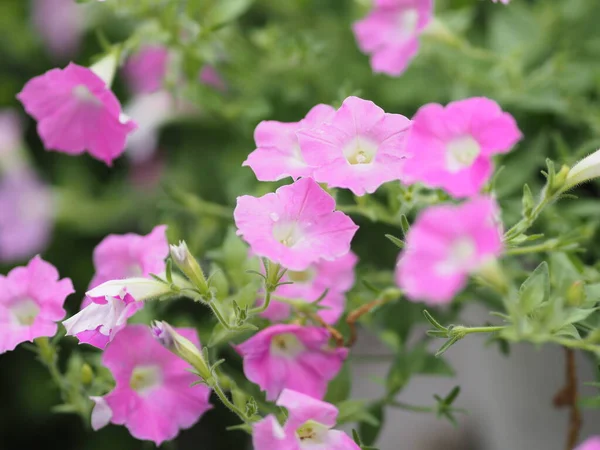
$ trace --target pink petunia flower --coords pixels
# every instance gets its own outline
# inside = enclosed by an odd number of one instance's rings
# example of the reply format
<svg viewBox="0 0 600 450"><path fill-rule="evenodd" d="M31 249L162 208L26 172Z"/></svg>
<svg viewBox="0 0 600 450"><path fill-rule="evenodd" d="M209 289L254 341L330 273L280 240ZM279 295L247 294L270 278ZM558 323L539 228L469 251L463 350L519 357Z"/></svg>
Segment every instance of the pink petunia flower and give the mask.
<svg viewBox="0 0 600 450"><path fill-rule="evenodd" d="M385 182L398 179L401 167L406 156L405 149L406 134L411 124L410 120L400 114L388 114L372 102L355 97L348 97L329 122L311 129L298 130L298 138L303 156L307 163L315 167L313 175L316 181L326 183L330 187L348 188L356 195L362 196L366 193L372 193Z"/></svg>
<svg viewBox="0 0 600 450"><path fill-rule="evenodd" d="M287 271L282 281L292 281L294 284L285 284L278 287L273 294L273 297L268 308L262 315L273 321L279 321L287 319L291 314L291 306L287 303L278 301L277 297L314 302L327 290L327 293L319 304L323 309L319 310L318 315L327 323L334 324L343 313L345 304L345 293L353 286L355 277L354 268L358 260L356 255L351 251L345 255L333 261L322 260L311 265L307 270L300 272Z"/></svg>
<svg viewBox="0 0 600 450"><path fill-rule="evenodd" d="M254 135L255 141L258 148L251 153L243 164L252 168L258 180L263 181L276 181L290 176L295 179L302 177L308 177L312 176L314 168L307 164L304 159L300 148L296 132L305 128L309 129L317 127L331 120L335 113L335 109L329 105L319 104L311 109L303 120L296 122L287 123L275 121L262 121L256 128Z"/></svg>
<svg viewBox="0 0 600 450"><path fill-rule="evenodd" d="M60 60L70 59L79 50L81 38L84 30L84 17L82 7L71 0L34 0L33 5L32 18L35 28L41 37L42 43L53 57Z"/></svg>
<svg viewBox="0 0 600 450"><path fill-rule="evenodd" d="M130 88L135 94L150 93L155 92L162 88L167 68L167 62L169 55L167 48L159 45L150 45L142 48L136 53L129 58L123 68L123 72Z"/></svg>
<svg viewBox="0 0 600 450"><path fill-rule="evenodd" d="M461 205L444 205L427 208L419 215L407 234L405 251L401 254L397 266L396 281L410 300L423 301L429 304L441 304L450 302L453 298L465 285L469 274L486 262L500 255L502 251L502 239L498 219L499 210L495 201L490 198L481 197L469 201Z"/></svg>
<svg viewBox="0 0 600 450"><path fill-rule="evenodd" d="M282 427L273 415L269 415L253 426L253 443L255 450L356 450L360 450L359 446L344 432L333 429L338 415L338 409L332 405L288 389L284 389L276 404L287 409L288 415L286 424Z"/></svg>
<svg viewBox="0 0 600 450"><path fill-rule="evenodd" d="M506 153L521 139L522 135L514 119L510 114L503 112L497 103L487 98L476 97L450 103L445 108L438 104L429 104L420 108L413 119L413 125L408 142L407 149L410 155L402 170L402 181L408 184L421 182L431 187L442 188L455 197L475 196L489 179L493 171L492 156L499 153Z"/></svg>
<svg viewBox="0 0 600 450"><path fill-rule="evenodd" d="M38 132L46 149L59 151L76 156L87 150L93 157L111 165L113 160L123 153L127 135L136 128L135 123L121 114L121 108L117 98L106 85L104 81L90 69L71 63L64 69L53 69L27 82L23 89L17 96L28 113L38 121Z"/></svg>
<svg viewBox="0 0 600 450"><path fill-rule="evenodd" d="M249 380L257 384L265 391L268 400L275 400L284 389L292 389L315 398L324 398L328 382L335 377L340 370L348 352L346 348L330 348L328 344L330 337L329 332L323 328L281 324L271 326L259 332L236 348L243 358L244 373Z"/></svg>
<svg viewBox="0 0 600 450"><path fill-rule="evenodd" d="M66 297L74 292L71 280L67 278L59 279L59 274L54 266L36 256L24 267L17 267L10 271L7 276L0 275L0 353L13 350L18 344L41 337L53 337L57 331L57 323L66 315L63 307Z"/></svg>
<svg viewBox="0 0 600 450"><path fill-rule="evenodd" d="M93 398L96 404L92 413L92 425L96 430L110 423L125 425L134 438L153 441L158 447L162 442L175 438L181 429L187 429L194 425L211 406L209 402L210 389L202 385L190 385L199 379L189 371L191 366L162 346L153 336L149 328L143 325L130 325L120 332L103 354L102 362L111 372L116 382L115 388L105 396L100 398ZM176 329L180 334L199 345L196 331L192 329Z"/></svg>
<svg viewBox="0 0 600 450"><path fill-rule="evenodd" d="M150 273L158 274L165 271L165 259L168 255L169 248L165 232L167 226L161 225L154 228L150 234L143 236L131 233L123 235L109 235L95 248L93 257L96 273L90 284L89 289L94 288L107 281L135 277L149 277ZM143 302L137 302L133 295L119 292L114 295L108 295L94 298L86 297L83 302L81 311L75 315L63 322L68 335L75 335L81 343L85 343L104 349L108 343L112 341L117 333L125 327L127 319L143 307Z"/></svg>
<svg viewBox="0 0 600 450"><path fill-rule="evenodd" d="M371 66L374 72L397 76L403 73L412 59L416 56L419 46L419 36L432 19L433 13L433 0L376 0L373 10L364 18L353 25L353 30L360 49L365 53L371 55Z"/></svg>
<svg viewBox="0 0 600 450"><path fill-rule="evenodd" d="M595 436L590 438L580 445L576 450L600 450L600 436Z"/></svg>
<svg viewBox="0 0 600 450"><path fill-rule="evenodd" d="M0 179L0 261L5 262L18 261L29 258L45 249L50 241L53 226L54 208L53 197L49 187L38 178L35 172L27 167L13 169L5 176Z"/></svg>
<svg viewBox="0 0 600 450"><path fill-rule="evenodd" d="M246 195L238 197L234 215L238 235L242 236L256 255L268 258L288 269L299 271L305 270L313 263L321 259L332 260L344 255L350 250L350 243L358 227L351 219L342 212L334 211L336 201L328 194L311 178L303 178L291 184L281 187L274 193L270 193L258 198Z"/></svg>

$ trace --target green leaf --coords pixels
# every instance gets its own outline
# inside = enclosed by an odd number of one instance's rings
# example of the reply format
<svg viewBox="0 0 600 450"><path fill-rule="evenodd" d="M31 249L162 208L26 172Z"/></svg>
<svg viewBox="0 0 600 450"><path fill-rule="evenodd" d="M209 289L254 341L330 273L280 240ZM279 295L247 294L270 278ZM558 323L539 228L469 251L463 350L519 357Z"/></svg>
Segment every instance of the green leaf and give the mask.
<svg viewBox="0 0 600 450"><path fill-rule="evenodd" d="M325 399L327 403L337 404L347 399L350 395L352 378L351 377L350 365L347 360L336 377L329 383Z"/></svg>
<svg viewBox="0 0 600 450"><path fill-rule="evenodd" d="M368 413L374 417L378 421L377 426L367 422L360 422L358 431L360 436L364 444L368 446L374 444L378 437L382 427L384 423L385 414L383 403L375 403L367 409Z"/></svg>
<svg viewBox="0 0 600 450"><path fill-rule="evenodd" d="M521 313L528 314L535 310L539 305L548 300L550 293L550 284L548 264L544 261L537 267L529 277L521 286L519 290L519 304L521 311Z"/></svg>
<svg viewBox="0 0 600 450"><path fill-rule="evenodd" d="M254 0L218 0L213 3L213 7L209 11L205 18L205 25L211 28L216 29L236 20L250 8Z"/></svg>
<svg viewBox="0 0 600 450"><path fill-rule="evenodd" d="M404 241L390 234L385 234L385 237L389 240L400 249L404 248L405 244Z"/></svg>
<svg viewBox="0 0 600 450"><path fill-rule="evenodd" d="M551 280L553 284L558 291L564 294L569 287L575 282L581 280L582 276L575 265L567 254L559 252L554 252L550 254L550 262L549 260Z"/></svg>
<svg viewBox="0 0 600 450"><path fill-rule="evenodd" d="M336 405L339 411L337 420L337 424L365 422L373 426L379 426L379 420L369 412L368 408L366 408L366 402L362 400L351 399L341 402Z"/></svg>

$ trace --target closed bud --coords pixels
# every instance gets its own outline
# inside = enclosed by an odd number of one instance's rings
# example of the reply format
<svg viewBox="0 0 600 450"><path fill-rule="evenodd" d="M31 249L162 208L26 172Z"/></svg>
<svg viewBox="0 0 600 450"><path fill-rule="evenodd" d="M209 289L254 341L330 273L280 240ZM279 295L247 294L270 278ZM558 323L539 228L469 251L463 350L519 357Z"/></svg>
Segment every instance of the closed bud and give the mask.
<svg viewBox="0 0 600 450"><path fill-rule="evenodd" d="M212 375L207 363L204 358L200 349L189 340L181 335L172 327L167 323L163 321L154 321L151 327L152 334L163 346L190 364L205 381L212 379Z"/></svg>
<svg viewBox="0 0 600 450"><path fill-rule="evenodd" d="M81 380L83 385L89 385L92 383L94 375L93 370L88 363L84 363L81 368Z"/></svg>
<svg viewBox="0 0 600 450"><path fill-rule="evenodd" d="M208 296L209 292L208 284L205 276L200 266L197 261L190 252L187 245L183 240L177 245L170 245L170 254L173 261L176 265L186 276L193 284L204 296Z"/></svg>
<svg viewBox="0 0 600 450"><path fill-rule="evenodd" d="M575 281L567 290L566 295L566 299L568 306L575 307L579 307L583 305L586 299L586 295L584 287L584 283L581 281Z"/></svg>
<svg viewBox="0 0 600 450"><path fill-rule="evenodd" d="M564 189L565 190L569 189L577 185L595 178L600 177L600 150L598 150L577 163L570 169L566 178Z"/></svg>

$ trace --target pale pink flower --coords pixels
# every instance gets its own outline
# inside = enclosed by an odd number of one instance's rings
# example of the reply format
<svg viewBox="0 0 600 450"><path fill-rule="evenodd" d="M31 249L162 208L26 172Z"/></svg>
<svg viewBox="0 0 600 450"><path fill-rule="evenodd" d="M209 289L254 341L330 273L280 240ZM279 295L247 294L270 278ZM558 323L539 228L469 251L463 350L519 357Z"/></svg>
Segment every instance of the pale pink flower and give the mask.
<svg viewBox="0 0 600 450"><path fill-rule="evenodd" d="M76 336L81 343L86 343L101 349L105 348L114 338L118 332L122 330L126 325L128 319L144 306L142 302L137 302L130 294L125 294L122 299L120 296L97 298L90 302L78 313L63 322L66 331L66 335Z"/></svg>
<svg viewBox="0 0 600 450"><path fill-rule="evenodd" d="M166 266L165 259L168 255L169 248L165 232L167 226L161 225L154 228L151 233L145 236L130 233L122 235L109 235L95 248L93 257L94 265L96 272L88 288L94 288L108 281L136 277L149 277L150 273L157 274L164 272ZM143 302L136 300L135 295L127 294L123 288L119 288L118 292L94 298L86 297L83 302L81 311L75 315L63 322L68 335L75 335L81 343L86 343L103 349L127 323L127 319L143 307Z"/></svg>
<svg viewBox="0 0 600 450"><path fill-rule="evenodd" d="M210 86L220 91L226 91L227 87L225 82L219 73L214 67L209 65L205 65L201 70L199 74L199 78L200 82L208 86Z"/></svg>
<svg viewBox="0 0 600 450"><path fill-rule="evenodd" d="M169 247L166 235L166 225L158 225L147 235L140 235L132 233L121 235L108 235L95 249L93 255L93 261L96 272L90 284L90 289L110 280L137 277L147 277L151 274L159 274L165 271L165 260L169 253Z"/></svg>
<svg viewBox="0 0 600 450"><path fill-rule="evenodd" d="M576 450L600 450L600 436L595 436L590 438L580 445Z"/></svg>
<svg viewBox="0 0 600 450"><path fill-rule="evenodd" d="M371 66L374 72L397 76L404 72L412 59L416 56L419 46L419 36L429 23L433 15L433 0L376 0L373 10L364 18L353 25L353 30L360 49L365 53L371 55Z"/></svg>
<svg viewBox="0 0 600 450"><path fill-rule="evenodd" d="M26 111L38 121L38 132L46 149L59 151L73 155L80 154L87 150L93 157L111 165L113 160L124 152L126 136L136 128L135 123L121 115L121 108L118 100L99 76L87 68L71 63L64 69L53 69L28 81L17 97L22 103Z"/></svg>
<svg viewBox="0 0 600 450"><path fill-rule="evenodd" d="M71 280L67 278L59 279L59 274L54 266L36 256L24 267L17 267L10 271L7 276L0 275L0 353L13 350L18 344L41 337L53 337L57 331L57 323L66 315L63 307L66 297L74 292Z"/></svg>
<svg viewBox="0 0 600 450"><path fill-rule="evenodd" d="M509 4L510 0L491 0L495 3L497 3L499 1L504 4L506 5Z"/></svg>
<svg viewBox="0 0 600 450"><path fill-rule="evenodd" d="M431 187L442 188L455 197L475 196L489 179L493 171L492 156L499 153L506 153L521 139L522 135L513 117L508 113L503 112L497 103L487 98L476 97L450 103L445 107L438 104L429 104L420 108L413 119L413 125L408 141L407 149L410 155L403 167L401 180L407 184L421 182Z"/></svg>
<svg viewBox="0 0 600 450"><path fill-rule="evenodd" d="M308 177L312 175L314 168L308 165L303 158L296 132L305 128L311 129L331 120L335 113L335 109L329 105L319 104L311 109L303 120L289 123L274 121L261 121L255 129L254 138L258 148L251 153L242 165L251 167L259 181L276 181L288 177L296 179L300 177Z"/></svg>
<svg viewBox="0 0 600 450"><path fill-rule="evenodd" d="M317 313L326 322L332 324L338 321L344 310L345 302L345 293L353 286L355 278L354 268L359 258L351 251L345 255L333 261L322 260L312 264L307 270L300 272L287 271L282 281L287 282L292 280L293 284L285 284L278 287L275 291L269 306L262 316L273 321L280 321L289 318L291 311L291 305L277 300L277 296L289 299L313 302L318 299L328 290L325 296L318 305L324 308Z"/></svg>
<svg viewBox="0 0 600 450"><path fill-rule="evenodd" d="M259 332L236 348L243 358L244 373L249 380L259 385L261 389L265 391L268 400L275 400L284 389L292 389L315 398L323 398L329 381L335 377L340 370L347 355L347 348L332 348L327 345L330 339L329 332L323 328L281 324L271 326Z"/></svg>
<svg viewBox="0 0 600 450"><path fill-rule="evenodd" d="M469 274L485 263L500 255L502 251L502 240L498 218L499 208L492 198L479 197L460 205L443 205L430 207L421 212L407 234L406 247L399 259L396 274L396 281L409 299L434 304L448 303L465 286Z"/></svg>
<svg viewBox="0 0 600 450"><path fill-rule="evenodd" d="M129 57L123 68L123 72L130 88L135 94L150 93L155 92L162 88L164 79L166 74L167 62L169 55L167 48L159 45L150 45L142 48L136 53Z"/></svg>
<svg viewBox="0 0 600 450"><path fill-rule="evenodd" d="M210 391L208 387L201 385L190 386L199 378L190 372L191 366L186 362L162 346L154 337L149 328L143 325L129 325L119 333L103 353L102 362L111 372L116 382L115 389L102 398L93 398L96 404L92 413L92 424L96 430L109 423L125 425L134 438L152 441L158 446L165 441L174 439L181 429L187 429L194 425L211 406L209 402ZM176 331L199 346L196 330L184 328Z"/></svg>
<svg viewBox="0 0 600 450"><path fill-rule="evenodd" d="M333 405L285 388L280 396L276 404L287 409L288 414L286 423L282 427L274 415L269 415L253 426L253 444L255 450L360 450L359 446L347 435L343 431L334 430L339 410Z"/></svg>
<svg viewBox="0 0 600 450"><path fill-rule="evenodd" d="M12 171L0 179L0 262L12 262L30 258L34 255L45 250L51 238L54 214L54 202L50 188L38 178L35 172L27 167Z"/></svg>
<svg viewBox="0 0 600 450"><path fill-rule="evenodd" d="M72 0L33 0L33 6L32 17L34 25L41 38L42 43L48 50L52 56L58 59L63 60L70 58L79 50L81 38L84 30L84 17L82 7Z"/></svg>
<svg viewBox="0 0 600 450"><path fill-rule="evenodd" d="M411 124L410 120L400 114L388 114L372 102L355 97L348 97L332 117L330 121L314 128L300 130L297 135L304 158L308 164L315 167L313 175L316 181L326 183L330 187L348 188L356 195L362 196L366 193L372 193L385 182L398 179L401 167L406 156L405 149L406 134Z"/></svg>
<svg viewBox="0 0 600 450"><path fill-rule="evenodd" d="M311 178L303 178L291 184L281 187L274 193L270 193L258 198L246 195L238 197L234 215L237 231L249 244L254 254L270 259L288 269L299 271L305 270L313 263L321 259L332 260L344 255L350 250L350 243L358 227L347 215L335 210L335 200L328 194Z"/></svg>
<svg viewBox="0 0 600 450"><path fill-rule="evenodd" d="M13 109L0 109L0 167L4 166L3 165L2 161L7 158L12 154L20 149L23 144L22 139L22 125L18 115Z"/></svg>

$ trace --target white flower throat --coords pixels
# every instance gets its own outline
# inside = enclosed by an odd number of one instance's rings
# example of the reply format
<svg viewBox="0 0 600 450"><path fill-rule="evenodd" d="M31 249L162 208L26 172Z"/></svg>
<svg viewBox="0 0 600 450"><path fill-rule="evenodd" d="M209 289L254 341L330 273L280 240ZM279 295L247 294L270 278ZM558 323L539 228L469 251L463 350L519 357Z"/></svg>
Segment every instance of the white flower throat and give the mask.
<svg viewBox="0 0 600 450"><path fill-rule="evenodd" d="M370 164L374 159L376 155L378 147L375 143L368 139L363 137L357 137L344 147L343 152L344 156L350 165L356 165Z"/></svg>
<svg viewBox="0 0 600 450"><path fill-rule="evenodd" d="M36 302L29 298L25 298L11 305L9 308L13 318L13 323L22 326L29 326L33 324L40 311L40 309Z"/></svg>
<svg viewBox="0 0 600 450"><path fill-rule="evenodd" d="M449 172L454 173L469 167L473 164L481 152L480 144L471 136L462 136L449 142L446 147L446 166Z"/></svg>

